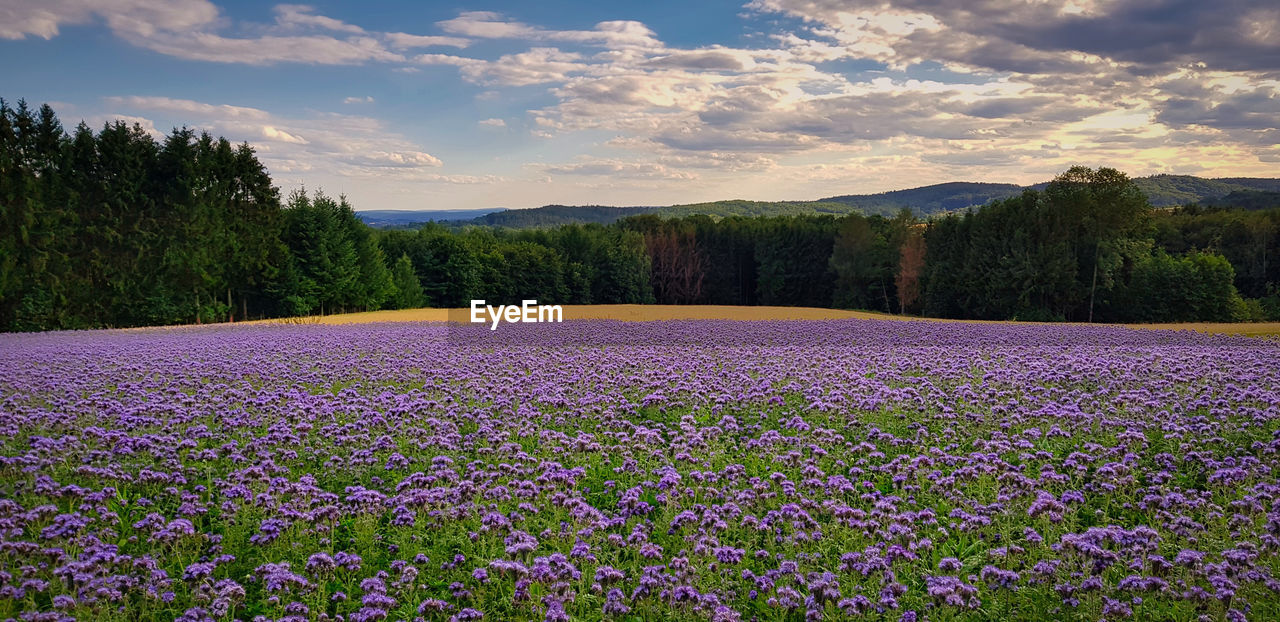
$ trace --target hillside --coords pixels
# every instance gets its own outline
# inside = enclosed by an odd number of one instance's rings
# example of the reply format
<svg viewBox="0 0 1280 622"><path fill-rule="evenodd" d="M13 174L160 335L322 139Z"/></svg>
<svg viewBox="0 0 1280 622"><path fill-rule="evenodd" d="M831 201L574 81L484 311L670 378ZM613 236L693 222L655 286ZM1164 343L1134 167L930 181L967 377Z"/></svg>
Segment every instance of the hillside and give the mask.
<svg viewBox="0 0 1280 622"><path fill-rule="evenodd" d="M656 209L653 213L662 217L682 217L701 214L717 217L742 216L747 217L816 214L828 214L841 215L857 211L856 207L830 201L804 202L771 202L740 200L728 200L715 202L675 205Z"/></svg>
<svg viewBox="0 0 1280 622"><path fill-rule="evenodd" d="M995 200L1018 194L1024 187L1013 184L965 182L951 182L915 188L874 194L836 196L820 200L850 206L865 213L891 214L907 207L919 215L924 215L961 210L970 207L980 206Z"/></svg>
<svg viewBox="0 0 1280 622"><path fill-rule="evenodd" d="M651 212L658 208L647 207L576 206L549 205L541 207L528 209L506 210L483 215L468 221L457 222L453 224L476 225L515 228L531 228L548 227L571 223L588 223L609 224L627 216Z"/></svg>
<svg viewBox="0 0 1280 622"><path fill-rule="evenodd" d="M471 220L491 213L505 211L504 208L482 208L478 209L452 210L367 210L356 212L360 219L370 226L377 228L393 228L416 227L428 222L435 222L465 220Z"/></svg>
<svg viewBox="0 0 1280 622"><path fill-rule="evenodd" d="M1260 178L1218 178L1214 179L1183 175L1155 175L1148 177L1135 178L1135 182L1147 195L1152 205L1158 207L1168 207L1193 203L1220 203L1218 200L1236 192L1280 192L1280 179Z"/></svg>
<svg viewBox="0 0 1280 622"><path fill-rule="evenodd" d="M651 213L666 218L703 214L718 218L733 216L772 216L810 214L840 215L852 212L889 216L905 208L921 216L959 211L1018 194L1026 189L1044 189L1046 182L1023 187L1015 184L970 182L949 182L940 184L873 194L840 195L814 201L766 201L732 200L677 205L616 207L595 205L581 206L549 205L536 208L438 211L365 211L358 214L366 223L379 228L400 228L430 221L443 222L452 226L488 226L520 229L550 227L572 223L608 224L629 216ZM1168 207L1193 203L1216 206L1258 209L1280 205L1280 178L1205 178L1183 175L1156 175L1134 179L1155 207Z"/></svg>
<svg viewBox="0 0 1280 622"><path fill-rule="evenodd" d="M1259 190L1238 190L1218 198L1205 200L1200 203L1208 207L1230 208L1248 210L1261 210L1280 206L1280 192Z"/></svg>

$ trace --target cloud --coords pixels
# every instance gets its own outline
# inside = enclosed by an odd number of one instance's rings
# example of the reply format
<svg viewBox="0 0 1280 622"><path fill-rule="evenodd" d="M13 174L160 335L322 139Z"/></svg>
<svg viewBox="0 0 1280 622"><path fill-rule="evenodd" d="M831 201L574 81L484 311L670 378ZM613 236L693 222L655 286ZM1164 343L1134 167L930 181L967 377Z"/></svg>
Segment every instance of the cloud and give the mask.
<svg viewBox="0 0 1280 622"><path fill-rule="evenodd" d="M1019 182L1043 180L1071 163L1104 163L1144 170L1265 171L1275 161L1280 119L1280 10L1267 0L1226 0L1218 4L1165 0L1077 0L1068 3L1000 0L752 0L742 18L764 32L742 38L748 43L696 47L668 45L647 24L626 20L602 21L587 29L556 29L485 11L464 11L421 34L385 32L333 18L308 5L279 4L268 23L234 22L205 0L51 0L0 5L0 38L53 37L68 24L100 23L126 42L180 58L229 63L384 64L389 70L439 77L426 66L454 67L460 80L483 88L484 106L537 102L526 110L503 109L471 119L481 128L500 128L518 118L522 132L493 133L511 139L543 138L560 161L524 168L580 188L622 180L660 192L697 179L697 192L756 190L764 195L829 187L842 193L903 180L898 187L964 175L965 166L995 166ZM439 158L368 116L318 114L287 118L258 109L161 98L119 98L111 104L136 119L163 118L197 123L260 145L274 170L472 186L506 182L485 177L441 174ZM576 157L560 144L591 143L591 157ZM344 104L372 103L372 98L352 96Z"/></svg>
<svg viewBox="0 0 1280 622"><path fill-rule="evenodd" d="M672 169L663 164L654 162L633 162L614 160L591 160L564 164L542 166L539 170L552 175L597 176L613 178L662 179L689 180L698 179L696 174Z"/></svg>
<svg viewBox="0 0 1280 622"><path fill-rule="evenodd" d="M1137 75L1159 73L1190 64L1201 64L1210 69L1275 73L1280 70L1280 11L1271 0L1224 0L1212 3L1177 0L1114 0L1074 3L1042 2L1010 2L1006 0L897 0L889 10L878 0L754 0L747 6L756 12L785 14L812 23L814 32L841 42L851 53L905 65L925 59L1000 71L1040 72L1053 71L1080 73L1117 62Z"/></svg>
<svg viewBox="0 0 1280 622"><path fill-rule="evenodd" d="M697 70L709 70L740 71L745 68L743 63L736 55L723 51L711 49L713 50L700 50L678 51L651 59L647 64L654 67L670 67Z"/></svg>
<svg viewBox="0 0 1280 622"><path fill-rule="evenodd" d="M343 99L343 104L353 104L374 103L375 99L371 96L357 97L359 96L350 96Z"/></svg>
<svg viewBox="0 0 1280 622"><path fill-rule="evenodd" d="M138 116L118 114L92 114L82 119L91 130L98 131L107 124L120 121L131 127L135 125L141 127L143 131L158 141L164 139L164 133L157 128L151 119ZM62 111L63 107L59 106L57 110Z"/></svg>
<svg viewBox="0 0 1280 622"><path fill-rule="evenodd" d="M472 42L468 39L459 37L424 35L417 35L398 32L394 33L388 33L384 36L393 49L409 49L441 46L461 48L465 48Z"/></svg>
<svg viewBox="0 0 1280 622"><path fill-rule="evenodd" d="M305 5L282 4L277 6L273 9L277 15L276 20L278 24L286 28L312 28L357 34L364 34L365 30L361 27L343 22L339 20L315 14L315 9Z"/></svg>
<svg viewBox="0 0 1280 622"><path fill-rule="evenodd" d="M273 171L296 172L313 172L338 175L411 178L425 170L441 167L442 161L405 138L386 129L381 121L367 117L335 114L319 114L309 118L287 118L256 108L160 97L129 96L106 98L106 104L128 115L134 112L180 119L194 127L224 136L233 141L251 141L259 151L261 158ZM133 118L147 118L134 113Z"/></svg>
<svg viewBox="0 0 1280 622"><path fill-rule="evenodd" d="M48 39L58 35L62 26L102 21L116 36L134 45L167 55L190 60L255 65L286 63L346 65L374 62L404 62L406 57L392 50L419 47L428 42L403 33L384 34L367 32L364 28L316 13L313 7L285 3L275 7L275 24L242 24L237 28L208 0L49 0L40 2L7 2L0 5L0 38L21 39L32 36ZM454 45L464 43L456 38L446 37L432 43Z"/></svg>
<svg viewBox="0 0 1280 622"><path fill-rule="evenodd" d="M294 135L269 125L262 126L262 137L268 140L278 141L286 143L304 145L308 144L307 140L299 136Z"/></svg>
<svg viewBox="0 0 1280 622"><path fill-rule="evenodd" d="M265 65L283 62L326 65L355 65L375 61L393 62L406 60L402 55L388 51L376 38L364 36L350 37L343 39L320 35L300 36L264 36L253 38L231 38L208 32L159 33L146 37L129 37L133 43L166 55L193 60L253 65Z"/></svg>
<svg viewBox="0 0 1280 622"><path fill-rule="evenodd" d="M533 48L526 52L504 55L492 62L479 62L460 65L463 77L478 84L490 85L523 86L564 81L572 74L586 70L578 61L582 57L576 53L564 52L555 48Z"/></svg>
<svg viewBox="0 0 1280 622"><path fill-rule="evenodd" d="M177 112L196 117L226 119L232 119L238 121L266 121L272 116L264 110L248 107L220 104L211 104L190 100L161 97L125 96L127 97L107 97L106 102L112 105L128 108Z"/></svg>
<svg viewBox="0 0 1280 622"><path fill-rule="evenodd" d="M467 67L484 65L486 62L482 60L459 56L444 54L432 53L430 54L421 54L412 58L412 62L425 65L449 65L459 67Z"/></svg>
<svg viewBox="0 0 1280 622"><path fill-rule="evenodd" d="M549 30L506 19L499 13L487 11L467 11L452 19L442 21L437 24L444 31L468 37L498 39L516 39L532 41L545 41L568 42L603 46L613 49L636 48L654 49L662 47L654 32L640 22L625 20L606 21L598 23L593 30Z"/></svg>
<svg viewBox="0 0 1280 622"><path fill-rule="evenodd" d="M95 19L101 19L116 33L147 35L162 31L182 31L216 23L219 15L218 8L206 0L122 0L111 2L99 2L92 0L48 0L39 2L6 2L0 5L0 38L21 39L31 36L49 39L59 34L61 26L85 24Z"/></svg>
<svg viewBox="0 0 1280 622"><path fill-rule="evenodd" d="M1280 91L1271 86L1261 86L1227 93L1219 89L1200 87L1194 97L1172 97L1162 102L1156 118L1162 123L1174 127L1197 125L1224 130L1243 130L1274 133L1280 126Z"/></svg>

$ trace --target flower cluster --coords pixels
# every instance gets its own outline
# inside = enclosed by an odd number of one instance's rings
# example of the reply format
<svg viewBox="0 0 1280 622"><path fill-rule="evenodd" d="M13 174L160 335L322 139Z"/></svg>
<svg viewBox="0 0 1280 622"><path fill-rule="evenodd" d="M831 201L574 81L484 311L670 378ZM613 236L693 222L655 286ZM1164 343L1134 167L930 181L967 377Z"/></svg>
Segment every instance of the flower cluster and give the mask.
<svg viewBox="0 0 1280 622"><path fill-rule="evenodd" d="M815 620L862 616L883 620L1083 619L1280 620L1280 356L1275 343L1241 338L1119 328L841 320L816 322L573 322L488 329L426 324L346 326L232 326L0 336L0 619L549 620L594 619Z"/></svg>

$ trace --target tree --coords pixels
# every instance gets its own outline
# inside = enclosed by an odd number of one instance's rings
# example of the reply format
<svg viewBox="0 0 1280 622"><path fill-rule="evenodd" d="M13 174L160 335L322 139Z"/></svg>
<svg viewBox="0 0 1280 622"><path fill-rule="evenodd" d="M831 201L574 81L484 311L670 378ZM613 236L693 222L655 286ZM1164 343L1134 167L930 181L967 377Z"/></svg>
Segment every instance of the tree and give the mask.
<svg viewBox="0 0 1280 622"><path fill-rule="evenodd" d="M422 307L425 303L425 298L423 290L414 269L412 262L407 254L402 254L395 264L392 270L392 280L395 290L392 300L393 307L397 309L409 309Z"/></svg>
<svg viewBox="0 0 1280 622"><path fill-rule="evenodd" d="M697 245L695 234L692 230L677 230L673 224L652 233L646 234L644 238L645 246L651 261L651 275L655 296L660 303L673 304L692 304L701 297L704 278L704 266L703 257Z"/></svg>
<svg viewBox="0 0 1280 622"><path fill-rule="evenodd" d="M827 306L831 304L835 289L832 284L834 273L829 261L832 256L838 221L830 216L805 216L760 219L754 240L755 272L757 276L757 301L767 305Z"/></svg>
<svg viewBox="0 0 1280 622"><path fill-rule="evenodd" d="M925 265L925 240L922 232L915 230L908 234L900 248L900 257L895 281L901 313L906 314L908 308L914 308L920 296L920 282Z"/></svg>
<svg viewBox="0 0 1280 622"><path fill-rule="evenodd" d="M830 269L835 273L834 305L843 308L878 309L892 314L895 306L892 301L897 295L890 289L896 287L894 277L899 259L899 241L910 221L899 218L887 220L878 215L867 217L855 213L845 216L839 223L829 259Z"/></svg>
<svg viewBox="0 0 1280 622"><path fill-rule="evenodd" d="M1111 273L1101 270L1105 253L1117 253L1114 242L1130 235L1146 222L1151 210L1147 197L1124 173L1112 168L1100 168L1096 170L1076 165L1055 178L1044 191L1049 204L1067 214L1070 221L1078 227L1077 256L1081 269L1079 275L1089 274L1088 284L1083 284L1088 294L1087 314L1086 321L1092 322L1100 276L1109 285Z"/></svg>

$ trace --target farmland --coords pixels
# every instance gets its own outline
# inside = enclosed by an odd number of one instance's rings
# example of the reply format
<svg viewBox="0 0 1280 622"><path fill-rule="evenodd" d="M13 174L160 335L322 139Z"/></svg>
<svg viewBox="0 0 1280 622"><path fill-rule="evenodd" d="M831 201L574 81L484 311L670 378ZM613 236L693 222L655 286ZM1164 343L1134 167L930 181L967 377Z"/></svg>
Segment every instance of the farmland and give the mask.
<svg viewBox="0 0 1280 622"><path fill-rule="evenodd" d="M1099 619L1270 620L1280 618L1280 457L1280 348L1270 341L1233 336L1104 326L796 319L783 321L670 320L636 323L596 320L487 328L422 322L337 325L237 325L0 336L0 618L112 620L336 619L353 620L789 620L864 617L875 620Z"/></svg>
<svg viewBox="0 0 1280 622"><path fill-rule="evenodd" d="M705 320L759 321L861 319L905 321L953 321L936 318L926 318L865 311L790 306L672 305L601 304L597 305L564 305L565 319L635 321ZM340 314L258 321L268 323L337 325L388 322L468 322L468 310L464 308L455 309L417 308ZM1125 324L1126 328L1190 331L1264 337L1280 337L1280 322L1176 322L1151 324ZM990 323L977 320L967 320L966 323Z"/></svg>

